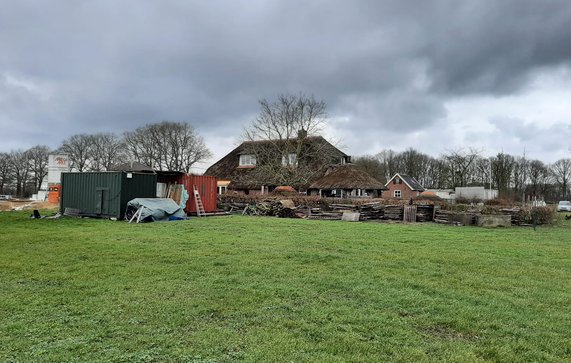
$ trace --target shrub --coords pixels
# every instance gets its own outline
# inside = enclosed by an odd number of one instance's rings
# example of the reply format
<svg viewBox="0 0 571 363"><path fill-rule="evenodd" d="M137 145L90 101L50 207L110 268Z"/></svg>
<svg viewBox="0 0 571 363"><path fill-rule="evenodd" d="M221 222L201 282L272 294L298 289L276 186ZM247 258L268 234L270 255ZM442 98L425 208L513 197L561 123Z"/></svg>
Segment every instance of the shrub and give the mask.
<svg viewBox="0 0 571 363"><path fill-rule="evenodd" d="M541 225L544 224L553 224L556 220L556 213L554 209L549 207L525 207L520 209L521 210L517 213L521 223Z"/></svg>
<svg viewBox="0 0 571 363"><path fill-rule="evenodd" d="M495 199L491 199L484 202L485 205L492 206L513 206L513 204L514 204L512 200L504 198L493 198Z"/></svg>

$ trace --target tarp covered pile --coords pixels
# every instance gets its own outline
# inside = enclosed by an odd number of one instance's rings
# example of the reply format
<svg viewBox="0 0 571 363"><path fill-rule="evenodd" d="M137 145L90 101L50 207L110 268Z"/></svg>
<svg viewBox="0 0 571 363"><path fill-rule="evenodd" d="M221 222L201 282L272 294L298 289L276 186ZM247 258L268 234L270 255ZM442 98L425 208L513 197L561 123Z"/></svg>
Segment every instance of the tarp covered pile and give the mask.
<svg viewBox="0 0 571 363"><path fill-rule="evenodd" d="M181 219L185 219L186 215L182 207L181 207L170 198L136 198L128 202L127 207L126 218L130 221L136 220L137 222L146 221L160 221Z"/></svg>

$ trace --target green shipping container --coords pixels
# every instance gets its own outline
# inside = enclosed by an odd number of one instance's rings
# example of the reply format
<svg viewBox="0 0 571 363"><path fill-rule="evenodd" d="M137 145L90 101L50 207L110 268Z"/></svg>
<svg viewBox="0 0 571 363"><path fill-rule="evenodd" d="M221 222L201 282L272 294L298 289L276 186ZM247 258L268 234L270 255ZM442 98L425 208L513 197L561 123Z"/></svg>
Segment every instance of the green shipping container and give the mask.
<svg viewBox="0 0 571 363"><path fill-rule="evenodd" d="M72 172L62 173L61 184L60 210L63 214L66 210L84 216L124 219L127 202L135 198L155 198L157 178L155 174L128 172Z"/></svg>

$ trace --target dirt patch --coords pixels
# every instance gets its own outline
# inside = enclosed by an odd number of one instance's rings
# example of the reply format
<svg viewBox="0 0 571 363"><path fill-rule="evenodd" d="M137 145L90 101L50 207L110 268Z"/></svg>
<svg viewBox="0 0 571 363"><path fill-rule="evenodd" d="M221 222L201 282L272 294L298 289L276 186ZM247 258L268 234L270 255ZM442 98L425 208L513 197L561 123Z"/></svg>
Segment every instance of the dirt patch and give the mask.
<svg viewBox="0 0 571 363"><path fill-rule="evenodd" d="M60 204L55 204L44 201L17 200L11 200L9 201L0 201L0 211L24 210L43 209L58 209Z"/></svg>

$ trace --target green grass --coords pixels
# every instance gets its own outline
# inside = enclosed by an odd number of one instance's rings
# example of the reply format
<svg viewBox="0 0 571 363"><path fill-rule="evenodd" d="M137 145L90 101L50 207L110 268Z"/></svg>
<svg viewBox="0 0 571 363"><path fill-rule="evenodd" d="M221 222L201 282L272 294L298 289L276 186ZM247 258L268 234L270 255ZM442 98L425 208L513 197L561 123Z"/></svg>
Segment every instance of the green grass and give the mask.
<svg viewBox="0 0 571 363"><path fill-rule="evenodd" d="M30 220L24 212L0 213L0 361L17 362L111 361L116 362L292 362L315 361L333 362L512 361L571 361L571 223L563 220L557 227L493 229L420 224L415 225L293 220L231 216L137 225L103 220L78 219Z"/></svg>

